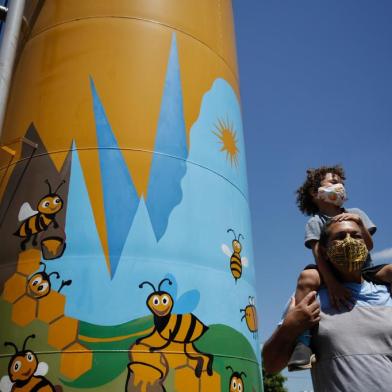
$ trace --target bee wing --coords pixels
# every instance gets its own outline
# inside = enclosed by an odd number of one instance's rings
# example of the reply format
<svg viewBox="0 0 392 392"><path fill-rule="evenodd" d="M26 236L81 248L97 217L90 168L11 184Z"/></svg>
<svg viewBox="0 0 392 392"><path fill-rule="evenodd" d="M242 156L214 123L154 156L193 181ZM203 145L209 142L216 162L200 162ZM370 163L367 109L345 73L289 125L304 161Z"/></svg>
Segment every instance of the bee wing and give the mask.
<svg viewBox="0 0 392 392"><path fill-rule="evenodd" d="M248 261L247 257L242 257L241 260L241 262L244 267L248 267L249 263L249 259Z"/></svg>
<svg viewBox="0 0 392 392"><path fill-rule="evenodd" d="M32 216L37 214L38 212L32 209L32 208L28 202L24 202L21 207L19 211L18 218L19 222L20 222L24 221Z"/></svg>
<svg viewBox="0 0 392 392"><path fill-rule="evenodd" d="M12 383L8 375L4 376L0 379L0 391L3 392L10 392L14 383Z"/></svg>
<svg viewBox="0 0 392 392"><path fill-rule="evenodd" d="M194 311L198 304L200 300L200 294L199 290L194 289L188 291L183 294L176 300L173 308L173 312L179 314L192 313L190 312Z"/></svg>
<svg viewBox="0 0 392 392"><path fill-rule="evenodd" d="M49 367L47 363L43 362L39 362L36 372L33 374L36 376L44 376L48 373Z"/></svg>
<svg viewBox="0 0 392 392"><path fill-rule="evenodd" d="M232 256L233 252L226 244L222 244L221 246L222 252L226 255L230 257Z"/></svg>

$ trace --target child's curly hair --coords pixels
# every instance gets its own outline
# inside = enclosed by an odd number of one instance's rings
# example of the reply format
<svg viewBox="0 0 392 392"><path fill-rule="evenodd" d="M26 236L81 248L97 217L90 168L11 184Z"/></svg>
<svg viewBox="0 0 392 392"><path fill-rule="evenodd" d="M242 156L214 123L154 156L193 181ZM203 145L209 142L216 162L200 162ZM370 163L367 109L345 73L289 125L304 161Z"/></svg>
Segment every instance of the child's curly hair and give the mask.
<svg viewBox="0 0 392 392"><path fill-rule="evenodd" d="M336 165L334 166L322 166L316 169L307 169L307 177L305 181L302 186L297 189L296 194L297 195L296 200L298 207L303 214L308 215L313 215L318 212L318 206L313 202L311 193L316 193L322 181L327 173L337 174L342 180L345 180L345 175L343 167L340 165Z"/></svg>

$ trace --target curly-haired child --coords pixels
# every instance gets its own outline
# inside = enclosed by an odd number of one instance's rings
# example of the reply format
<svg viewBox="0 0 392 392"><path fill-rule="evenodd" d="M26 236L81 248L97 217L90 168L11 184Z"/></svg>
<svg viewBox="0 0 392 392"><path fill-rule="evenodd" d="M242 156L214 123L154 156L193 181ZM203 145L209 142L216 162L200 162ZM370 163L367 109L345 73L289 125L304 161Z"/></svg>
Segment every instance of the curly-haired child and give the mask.
<svg viewBox="0 0 392 392"><path fill-rule="evenodd" d="M344 170L340 165L326 166L307 170L307 179L297 191L297 204L301 212L311 217L306 224L305 233L305 246L311 249L316 263L306 266L299 276L295 294L296 304L300 301L311 291L317 291L323 283L327 288L332 306L340 310L352 308L351 297L351 291L336 279L333 269L319 250L319 243L320 235L325 224L331 220L339 221L348 220L353 220L361 227L365 243L369 251L373 248L372 236L376 231L376 227L366 214L358 208L344 208L343 205L347 198L344 186L345 175ZM289 371L309 369L314 358L310 345L310 331L300 337L288 364ZM362 273L365 279L378 283L392 284L392 265L388 264L372 266L370 254L363 268Z"/></svg>

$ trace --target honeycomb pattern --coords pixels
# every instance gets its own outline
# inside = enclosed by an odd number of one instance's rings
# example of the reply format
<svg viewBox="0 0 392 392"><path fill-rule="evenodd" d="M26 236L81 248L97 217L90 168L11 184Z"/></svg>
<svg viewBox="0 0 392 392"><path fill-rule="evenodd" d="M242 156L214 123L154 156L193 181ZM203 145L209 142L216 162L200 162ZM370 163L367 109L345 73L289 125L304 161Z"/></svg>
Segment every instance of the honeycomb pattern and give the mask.
<svg viewBox="0 0 392 392"><path fill-rule="evenodd" d="M175 375L175 386L176 390L180 391L184 391L188 390L193 391L199 391L199 381L195 376L194 371L195 370L189 367L187 367L176 370Z"/></svg>
<svg viewBox="0 0 392 392"><path fill-rule="evenodd" d="M36 309L37 305L35 301L31 298L25 295L20 299L13 305L12 312L12 321L16 324L20 326L26 326L34 320L36 316Z"/></svg>
<svg viewBox="0 0 392 392"><path fill-rule="evenodd" d="M53 290L46 296L41 298L37 298L30 296L27 290L27 285L30 277L39 270L41 258L41 251L36 249L30 249L19 253L16 271L5 283L2 295L2 299L12 304L12 311L11 316L14 323L19 326L27 326L33 321L37 319L48 324L48 343L56 349L62 350L60 369L63 375L70 379L75 379L91 369L93 360L93 355L91 351L78 342L78 335L79 321L64 315L64 311L66 299L63 295Z"/></svg>
<svg viewBox="0 0 392 392"><path fill-rule="evenodd" d="M93 359L93 355L91 351L87 349L79 343L74 343L64 350L61 355L61 360L60 367L61 373L70 379L73 380L79 377L86 372L92 367Z"/></svg>
<svg viewBox="0 0 392 392"><path fill-rule="evenodd" d="M130 352L130 358L131 362L128 366L129 375L127 389L128 392L138 392L150 388L160 390L168 379L169 370L174 373L174 390L181 391L217 391L221 390L221 382L220 375L216 373L208 376L206 368L208 363L204 362L202 371L200 377L196 377L195 370L197 365L197 361L187 357L184 352L184 344L172 342L160 352L150 352L148 347L157 346L153 336L149 338L144 339L138 344L133 345ZM194 351L191 355L197 355Z"/></svg>
<svg viewBox="0 0 392 392"><path fill-rule="evenodd" d="M18 273L13 274L6 282L4 286L3 297L7 302L13 303L15 302L26 293L26 277Z"/></svg>
<svg viewBox="0 0 392 392"><path fill-rule="evenodd" d="M61 294L54 291L51 291L49 295L38 300L39 304L38 311L38 318L42 321L47 322L45 323L50 323L64 314L65 301L65 297Z"/></svg>
<svg viewBox="0 0 392 392"><path fill-rule="evenodd" d="M19 255L17 267L17 271L26 276L28 276L32 274L39 269L39 265L41 257L41 254L39 250L34 249L30 249L28 250L19 254Z"/></svg>
<svg viewBox="0 0 392 392"><path fill-rule="evenodd" d="M49 325L48 338L48 342L50 345L59 349L63 349L70 344L76 340L78 332L78 320L63 316Z"/></svg>

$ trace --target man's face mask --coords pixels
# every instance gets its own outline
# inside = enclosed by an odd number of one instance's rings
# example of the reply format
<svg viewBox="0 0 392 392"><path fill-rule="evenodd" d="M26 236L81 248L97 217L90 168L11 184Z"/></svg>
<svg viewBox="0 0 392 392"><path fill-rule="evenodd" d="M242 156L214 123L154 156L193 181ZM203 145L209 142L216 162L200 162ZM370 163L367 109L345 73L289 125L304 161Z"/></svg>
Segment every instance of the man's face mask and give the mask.
<svg viewBox="0 0 392 392"><path fill-rule="evenodd" d="M346 238L342 240L335 240L331 243L327 249L327 254L329 258L332 263L342 267L351 272L360 270L367 258L368 252L366 245L362 239L355 239L350 236L350 234L347 234Z"/></svg>
<svg viewBox="0 0 392 392"><path fill-rule="evenodd" d="M335 184L330 186L324 187L320 187L318 188L317 199L333 204L339 207L345 202L347 198L345 189L343 185L339 183L340 184Z"/></svg>

